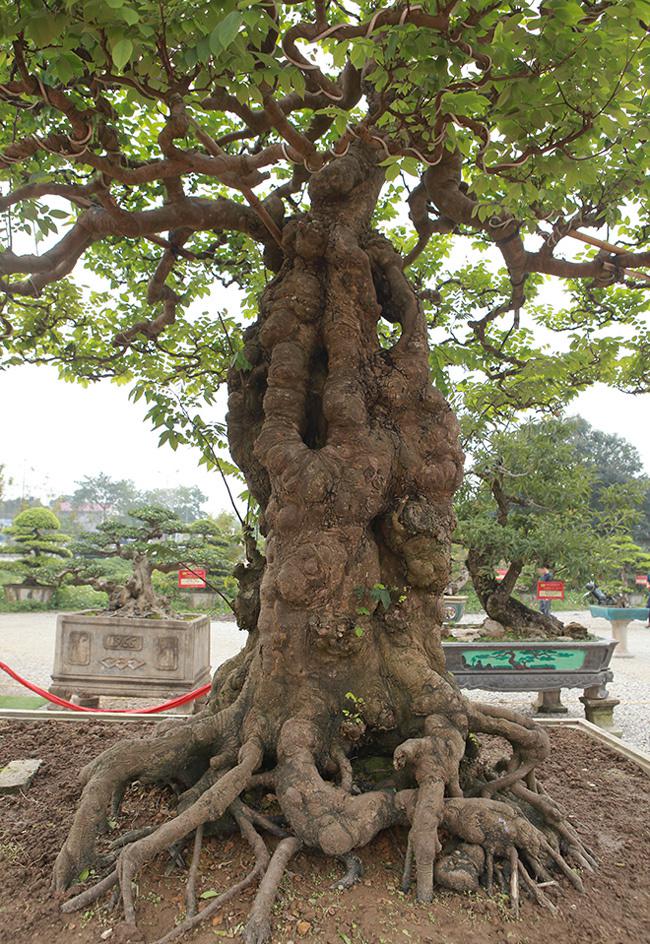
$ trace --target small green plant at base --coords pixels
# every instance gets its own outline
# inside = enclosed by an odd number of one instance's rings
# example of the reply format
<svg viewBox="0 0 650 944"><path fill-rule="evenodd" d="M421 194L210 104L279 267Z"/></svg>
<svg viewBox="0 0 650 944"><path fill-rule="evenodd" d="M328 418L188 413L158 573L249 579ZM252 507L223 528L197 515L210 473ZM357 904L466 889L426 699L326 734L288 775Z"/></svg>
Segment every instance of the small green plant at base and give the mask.
<svg viewBox="0 0 650 944"><path fill-rule="evenodd" d="M362 712L365 704L364 699L351 692L346 692L345 697L352 707L348 708L343 708L342 713L346 719L354 723L360 724L363 723Z"/></svg>

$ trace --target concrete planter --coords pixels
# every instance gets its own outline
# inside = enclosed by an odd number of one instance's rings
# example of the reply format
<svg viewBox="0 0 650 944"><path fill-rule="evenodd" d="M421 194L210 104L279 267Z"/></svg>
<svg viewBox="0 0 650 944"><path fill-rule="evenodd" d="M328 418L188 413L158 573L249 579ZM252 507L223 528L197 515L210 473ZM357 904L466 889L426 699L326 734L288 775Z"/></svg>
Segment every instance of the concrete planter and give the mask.
<svg viewBox="0 0 650 944"><path fill-rule="evenodd" d="M443 608L444 612L443 623L459 623L464 615L464 611L467 600L467 596L457 595L459 596L447 595L443 595Z"/></svg>
<svg viewBox="0 0 650 944"><path fill-rule="evenodd" d="M4 585L4 591L5 599L9 602L33 602L46 604L50 602L57 588L54 586L41 586L35 585L13 584L9 583Z"/></svg>
<svg viewBox="0 0 650 944"><path fill-rule="evenodd" d="M209 590L180 590L180 595L190 609L209 609L215 606L219 598L217 593Z"/></svg>
<svg viewBox="0 0 650 944"><path fill-rule="evenodd" d="M583 642L569 641L443 642L447 668L453 675L461 688L509 692L533 691L539 693L537 709L540 713L567 713L560 699L561 688L583 688L583 702L587 719L608 728L613 724L613 709L619 702L609 698L606 685L614 676L609 666L617 641L598 639Z"/></svg>
<svg viewBox="0 0 650 944"><path fill-rule="evenodd" d="M643 607L622 607L600 606L590 606L591 616L603 618L610 622L612 636L619 644L615 658L633 658L627 647L627 636L629 623L636 620L648 621L650 611Z"/></svg>
<svg viewBox="0 0 650 944"><path fill-rule="evenodd" d="M210 680L210 620L204 615L189 618L151 619L118 617L107 614L93 615L87 612L59 614L57 621L54 667L50 691L68 699L75 695L80 703L91 706L98 704L98 696L164 698L197 688Z"/></svg>

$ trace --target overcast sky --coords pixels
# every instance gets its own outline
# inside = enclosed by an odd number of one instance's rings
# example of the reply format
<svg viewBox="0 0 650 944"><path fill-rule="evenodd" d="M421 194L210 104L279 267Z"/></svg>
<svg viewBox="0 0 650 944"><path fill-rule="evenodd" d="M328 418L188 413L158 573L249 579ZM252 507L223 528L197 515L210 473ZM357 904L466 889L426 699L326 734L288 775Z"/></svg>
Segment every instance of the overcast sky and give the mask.
<svg viewBox="0 0 650 944"><path fill-rule="evenodd" d="M103 381L86 388L60 381L51 367L25 366L11 368L0 374L0 461L13 481L7 490L8 497L19 497L24 494L48 498L73 490L75 480L102 472L114 478L132 479L140 488L198 485L208 497L208 510L214 513L229 508L228 498L218 474L197 466L198 453L182 447L174 453L168 446L157 447L157 435L144 419L146 406L129 402L126 388ZM633 396L598 386L580 395L568 412L582 415L594 426L610 433L618 433L635 444L642 456L646 469L650 474L650 395Z"/></svg>

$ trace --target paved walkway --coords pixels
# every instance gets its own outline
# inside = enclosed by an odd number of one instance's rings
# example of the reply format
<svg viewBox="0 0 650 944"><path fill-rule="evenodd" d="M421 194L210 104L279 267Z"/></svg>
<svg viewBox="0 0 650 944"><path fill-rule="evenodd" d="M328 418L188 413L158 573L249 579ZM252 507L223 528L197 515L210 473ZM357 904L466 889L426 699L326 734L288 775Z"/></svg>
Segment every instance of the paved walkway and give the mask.
<svg viewBox="0 0 650 944"><path fill-rule="evenodd" d="M628 647L634 659L613 659L614 680L609 687L610 693L622 702L615 712L616 722L625 740L650 752L650 630L638 621L631 624L628 635ZM53 664L56 614L51 612L18 614L0 614L0 660L6 662L20 674L46 688L50 683L50 672ZM214 620L211 625L211 659L213 669L236 653L244 643L245 637L234 622ZM531 714L532 695L528 693L495 693L473 692L469 696L477 699L510 706ZM609 623L603 619L591 617L587 611L557 613L565 623L574 619L588 626L596 635L609 636ZM584 717L583 705L578 700L582 692L578 690L564 690L563 701L569 710L569 717ZM0 672L0 695L25 694L24 689ZM109 700L106 705L125 706L125 701ZM465 617L469 621L477 621L476 615Z"/></svg>

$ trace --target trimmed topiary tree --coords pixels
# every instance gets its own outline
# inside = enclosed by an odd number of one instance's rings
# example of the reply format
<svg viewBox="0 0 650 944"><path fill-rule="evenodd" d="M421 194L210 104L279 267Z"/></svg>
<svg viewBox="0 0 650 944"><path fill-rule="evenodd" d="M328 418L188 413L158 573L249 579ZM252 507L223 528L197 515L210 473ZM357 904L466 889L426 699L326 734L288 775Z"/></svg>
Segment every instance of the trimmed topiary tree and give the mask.
<svg viewBox="0 0 650 944"><path fill-rule="evenodd" d="M643 485L605 485L598 480L594 467L579 453L574 442L575 420L549 417L491 433L474 451L457 504L458 521L457 536L468 550L466 564L479 600L490 618L497 621L515 636L535 638L568 635L584 638L588 630L575 623L566 625L553 616L532 609L516 597L515 588L522 573L549 563L557 578L584 584L595 575L607 575L619 562L619 542L630 538L630 528L638 516L644 492ZM496 579L496 569L501 561L510 562L501 582ZM594 493L599 494L599 504L595 508Z"/></svg>
<svg viewBox="0 0 650 944"><path fill-rule="evenodd" d="M64 574L66 583L89 586L109 594L108 610L120 616L147 617L173 616L173 610L169 601L155 590L152 578L155 571L166 574L188 566L200 566L208 571L208 578L222 579L231 573L233 565L226 554L232 549L213 520L204 519L188 524L167 508L156 506L144 506L129 510L129 522L111 518L99 525L96 531L85 534L74 546L75 562ZM102 562L117 559L129 562L132 572L125 578L111 576ZM228 597L218 591L229 604Z"/></svg>
<svg viewBox="0 0 650 944"><path fill-rule="evenodd" d="M8 561L2 567L16 575L16 582L25 586L56 586L60 581L61 561L72 556L68 546L69 536L61 533L59 518L47 508L28 508L18 514L10 525L3 532L10 536L8 543L0 545L0 555L17 555L17 559Z"/></svg>

